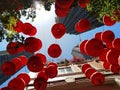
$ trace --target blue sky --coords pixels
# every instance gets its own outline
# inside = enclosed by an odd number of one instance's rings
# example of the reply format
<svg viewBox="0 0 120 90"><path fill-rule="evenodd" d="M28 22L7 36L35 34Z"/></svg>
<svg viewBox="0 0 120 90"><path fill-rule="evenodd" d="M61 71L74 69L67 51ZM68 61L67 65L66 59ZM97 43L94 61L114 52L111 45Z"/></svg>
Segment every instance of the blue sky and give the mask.
<svg viewBox="0 0 120 90"><path fill-rule="evenodd" d="M46 55L48 60L54 60L55 62L59 62L61 60L65 58L70 59L72 58L71 51L73 47L80 43L80 38L82 41L86 39L90 39L93 38L95 33L101 31L108 30L112 30L114 33L116 37L120 37L120 23L116 23L115 25L111 26L103 26L92 30L79 35L73 35L65 34L62 38L57 40L53 37L51 32L51 28L55 23L55 16L56 16L54 12L54 8L53 6L51 11L45 11L44 9L38 10L37 11L37 17L36 17L34 22L31 22L31 20L26 20L25 17L23 17L20 19L24 22L29 22L36 27L38 32L37 31L36 37L37 37L42 40L43 46L38 52L41 52ZM47 53L47 49L52 43L56 43L60 45L62 49L62 55L61 53L60 57L56 58L51 58ZM0 86L1 87L7 86L8 81L17 75L21 72L25 72L28 71L26 67L24 68L10 78L10 79ZM1 42L0 43L0 51L5 50L6 48L7 42L5 41Z"/></svg>

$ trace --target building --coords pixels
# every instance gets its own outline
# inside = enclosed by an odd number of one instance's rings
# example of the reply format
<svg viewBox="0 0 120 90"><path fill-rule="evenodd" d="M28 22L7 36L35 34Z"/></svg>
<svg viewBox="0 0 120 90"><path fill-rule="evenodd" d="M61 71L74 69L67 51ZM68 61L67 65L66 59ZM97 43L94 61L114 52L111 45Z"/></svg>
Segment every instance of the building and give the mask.
<svg viewBox="0 0 120 90"><path fill-rule="evenodd" d="M5 51L0 51L0 68L4 62L7 61L11 60L13 58L17 57L21 55L24 55L29 58L32 54L33 56L33 54L25 52L26 51L13 55L11 55ZM3 75L1 71L0 72L0 85L10 78L10 76L7 76Z"/></svg>
<svg viewBox="0 0 120 90"><path fill-rule="evenodd" d="M56 18L56 22L58 22L63 23L66 27L66 33L71 34L76 34L74 35L81 34L75 30L75 25L79 20L83 18L88 18L86 19L90 20L91 24L91 27L88 31L101 26L104 24L99 22L98 23L97 16L98 15L93 14L95 13L89 12L85 9L84 8L80 8L77 4L75 7L71 8L72 9L68 12L67 16L62 18L58 17Z"/></svg>

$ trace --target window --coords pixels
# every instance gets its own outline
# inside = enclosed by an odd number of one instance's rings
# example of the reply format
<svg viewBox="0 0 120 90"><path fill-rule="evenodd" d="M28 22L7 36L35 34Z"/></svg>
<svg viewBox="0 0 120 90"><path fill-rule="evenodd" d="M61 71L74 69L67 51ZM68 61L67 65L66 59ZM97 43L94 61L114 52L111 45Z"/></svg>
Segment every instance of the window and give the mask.
<svg viewBox="0 0 120 90"><path fill-rule="evenodd" d="M63 74L73 73L72 69L70 68L72 67L66 67L64 68L59 68L58 71L58 75Z"/></svg>

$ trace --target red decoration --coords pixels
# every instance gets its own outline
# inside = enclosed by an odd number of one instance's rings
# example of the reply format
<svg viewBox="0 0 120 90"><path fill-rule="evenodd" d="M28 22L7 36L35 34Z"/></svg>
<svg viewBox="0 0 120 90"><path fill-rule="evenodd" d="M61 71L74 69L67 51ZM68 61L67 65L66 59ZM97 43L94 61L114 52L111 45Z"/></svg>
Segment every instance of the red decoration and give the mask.
<svg viewBox="0 0 120 90"><path fill-rule="evenodd" d="M96 38L100 40L101 40L101 36L102 32L99 32L95 34L94 38Z"/></svg>
<svg viewBox="0 0 120 90"><path fill-rule="evenodd" d="M37 31L36 28L29 23L24 23L23 26L22 32L27 35L32 36L34 36L35 35Z"/></svg>
<svg viewBox="0 0 120 90"><path fill-rule="evenodd" d="M26 65L28 60L26 56L22 55L17 58L20 58L22 62L22 66Z"/></svg>
<svg viewBox="0 0 120 90"><path fill-rule="evenodd" d="M90 67L91 68L87 68L85 71L85 73L86 77L90 79L90 77L94 72L95 74L96 70Z"/></svg>
<svg viewBox="0 0 120 90"><path fill-rule="evenodd" d="M64 25L65 24L59 23L55 24L52 26L52 27L51 31L53 35L56 39L59 39L65 34L66 30L66 29Z"/></svg>
<svg viewBox="0 0 120 90"><path fill-rule="evenodd" d="M86 54L87 54L84 47L85 47L85 45L88 40L85 40L81 42L79 46L80 50L81 53Z"/></svg>
<svg viewBox="0 0 120 90"><path fill-rule="evenodd" d="M86 69L91 67L90 64L86 64L88 63L84 64L83 64L81 68L81 69L84 74Z"/></svg>
<svg viewBox="0 0 120 90"><path fill-rule="evenodd" d="M102 41L106 43L111 42L114 40L115 36L113 32L109 30L105 30L107 31L102 32L101 39L102 37Z"/></svg>
<svg viewBox="0 0 120 90"><path fill-rule="evenodd" d="M82 32L84 32L90 29L91 24L89 20L85 18L82 19L77 22L78 24L79 25L75 27L77 27L76 30L81 33Z"/></svg>
<svg viewBox="0 0 120 90"><path fill-rule="evenodd" d="M47 80L48 80L48 76L46 75L45 70L47 68L43 68L38 74L37 77L41 77Z"/></svg>
<svg viewBox="0 0 120 90"><path fill-rule="evenodd" d="M26 38L25 42L24 47L26 51L32 53L38 51L40 48L41 50L42 44L42 43L40 39L33 37L29 37L27 38Z"/></svg>
<svg viewBox="0 0 120 90"><path fill-rule="evenodd" d="M110 16L104 15L103 18L103 23L108 26L111 26L115 24L116 22L116 20L112 20Z"/></svg>
<svg viewBox="0 0 120 90"><path fill-rule="evenodd" d="M107 52L106 57L107 62L109 62L111 64L118 65L118 58L120 54L117 50L113 49L111 49Z"/></svg>
<svg viewBox="0 0 120 90"><path fill-rule="evenodd" d="M57 44L51 44L48 49L48 53L50 57L56 58L60 56L62 52L62 51L59 45Z"/></svg>
<svg viewBox="0 0 120 90"><path fill-rule="evenodd" d="M57 68L58 68L58 65L56 63L52 62L50 62L50 64L49 62L47 66L53 65L54 66Z"/></svg>
<svg viewBox="0 0 120 90"><path fill-rule="evenodd" d="M104 75L98 72L93 73L90 77L90 79L93 85L102 85L104 83L105 79Z"/></svg>
<svg viewBox="0 0 120 90"><path fill-rule="evenodd" d="M58 72L57 68L55 68L57 67L53 65L49 65L45 70L45 72L48 77L49 78L53 78L57 76Z"/></svg>
<svg viewBox="0 0 120 90"><path fill-rule="evenodd" d="M38 53L34 55L39 57L40 57L40 58L45 65L46 61L46 56L45 55L41 53Z"/></svg>
<svg viewBox="0 0 120 90"><path fill-rule="evenodd" d="M117 38L113 40L112 43L113 48L115 48L115 49L120 51L120 38Z"/></svg>
<svg viewBox="0 0 120 90"><path fill-rule="evenodd" d="M90 2L90 0L79 0L78 3L78 5L82 8L86 8L87 6Z"/></svg>
<svg viewBox="0 0 120 90"><path fill-rule="evenodd" d="M9 87L15 90L24 90L25 86L25 84L23 80L19 78L15 78L13 79L8 83L8 87Z"/></svg>
<svg viewBox="0 0 120 90"><path fill-rule="evenodd" d="M37 56L33 56L29 58L28 61L27 66L30 71L34 72L38 72L42 70L44 65L43 64L42 60L38 57Z"/></svg>
<svg viewBox="0 0 120 90"><path fill-rule="evenodd" d="M15 27L13 27L14 30L19 33L22 32L23 22L20 20L18 20Z"/></svg>
<svg viewBox="0 0 120 90"><path fill-rule="evenodd" d="M14 90L12 88L8 87L4 87L0 89L1 90Z"/></svg>
<svg viewBox="0 0 120 90"><path fill-rule="evenodd" d="M104 62L103 63L103 67L108 70L110 69L110 63L106 61Z"/></svg>
<svg viewBox="0 0 120 90"><path fill-rule="evenodd" d="M45 90L47 86L47 80L45 78L41 77L37 77L34 81L34 86L36 90Z"/></svg>
<svg viewBox="0 0 120 90"><path fill-rule="evenodd" d="M106 45L106 47L110 49L113 48L112 42L107 42Z"/></svg>
<svg viewBox="0 0 120 90"><path fill-rule="evenodd" d="M16 67L14 63L10 61L7 61L3 63L1 67L2 73L8 76L13 75L16 71Z"/></svg>
<svg viewBox="0 0 120 90"><path fill-rule="evenodd" d="M113 73L118 74L120 74L120 66L118 65L110 65L110 69Z"/></svg>
<svg viewBox="0 0 120 90"><path fill-rule="evenodd" d="M99 40L95 38L92 39L87 41L85 45L85 51L86 51L88 55L95 57L98 56L103 52L104 46L102 42L102 41Z"/></svg>
<svg viewBox="0 0 120 90"><path fill-rule="evenodd" d="M18 75L17 78L21 78L25 83L25 85L29 85L28 84L30 81L30 76L26 73L22 73Z"/></svg>
<svg viewBox="0 0 120 90"><path fill-rule="evenodd" d="M8 42L7 48L7 52L11 54L16 54L23 51L24 49L23 44L19 42L10 42L9 44Z"/></svg>

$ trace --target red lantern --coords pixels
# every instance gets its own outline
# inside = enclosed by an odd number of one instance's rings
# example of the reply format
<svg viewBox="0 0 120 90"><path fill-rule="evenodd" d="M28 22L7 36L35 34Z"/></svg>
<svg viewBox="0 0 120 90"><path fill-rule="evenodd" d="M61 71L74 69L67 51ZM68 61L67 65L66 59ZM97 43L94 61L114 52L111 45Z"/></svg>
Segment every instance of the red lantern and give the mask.
<svg viewBox="0 0 120 90"><path fill-rule="evenodd" d="M45 65L46 61L46 56L45 55L41 53L38 53L34 55L39 57L40 57L40 58Z"/></svg>
<svg viewBox="0 0 120 90"><path fill-rule="evenodd" d="M88 55L95 57L100 55L103 51L104 50L104 46L102 42L102 41L99 40L95 38L92 39L87 41L85 45L85 51L86 51Z"/></svg>
<svg viewBox="0 0 120 90"><path fill-rule="evenodd" d="M52 62L50 62L50 64L49 62L47 66L53 65L54 66L57 68L58 68L58 65L56 63Z"/></svg>
<svg viewBox="0 0 120 90"><path fill-rule="evenodd" d="M51 30L53 35L56 39L59 39L65 34L66 30L65 26L61 23L58 23L53 25Z"/></svg>
<svg viewBox="0 0 120 90"><path fill-rule="evenodd" d="M40 39L33 37L29 37L27 38L26 38L25 42L24 47L26 51L32 53L38 51L40 48L41 50L42 44L42 43Z"/></svg>
<svg viewBox="0 0 120 90"><path fill-rule="evenodd" d="M84 64L83 64L81 68L81 69L84 74L86 69L91 67L90 64L86 64L88 63Z"/></svg>
<svg viewBox="0 0 120 90"><path fill-rule="evenodd" d="M26 65L28 60L26 56L22 55L17 58L20 58L22 62L22 66Z"/></svg>
<svg viewBox="0 0 120 90"><path fill-rule="evenodd" d="M41 77L37 77L34 81L34 86L36 90L45 90L47 86L47 80L45 78Z"/></svg>
<svg viewBox="0 0 120 90"><path fill-rule="evenodd" d="M109 30L105 30L107 31L102 32L101 39L102 37L102 41L106 43L111 42L114 40L115 36L113 32Z"/></svg>
<svg viewBox="0 0 120 90"><path fill-rule="evenodd" d="M24 90L25 86L25 84L23 80L19 78L15 78L13 79L8 83L8 87L9 87L15 90Z"/></svg>
<svg viewBox="0 0 120 90"><path fill-rule="evenodd" d="M78 3L78 5L82 8L86 8L87 6L90 2L90 0L79 0Z"/></svg>
<svg viewBox="0 0 120 90"><path fill-rule="evenodd" d="M106 47L110 49L113 48L112 42L107 42L106 45Z"/></svg>
<svg viewBox="0 0 120 90"><path fill-rule="evenodd" d="M76 28L78 32L81 32L79 33L84 32L90 29L91 24L89 20L85 18L84 18L80 20L79 20L78 24L79 22L78 26L79 28L78 29Z"/></svg>
<svg viewBox="0 0 120 90"><path fill-rule="evenodd" d="M93 73L90 77L90 79L93 85L98 85L96 86L101 85L104 83L105 79L104 75L98 72Z"/></svg>
<svg viewBox="0 0 120 90"><path fill-rule="evenodd" d="M26 84L27 86L30 81L30 76L26 73L22 73L20 74L16 77L21 79L25 82L25 86Z"/></svg>
<svg viewBox="0 0 120 90"><path fill-rule="evenodd" d="M88 40L85 40L81 42L79 46L80 52L84 54L87 54L84 47L85 47L85 45Z"/></svg>
<svg viewBox="0 0 120 90"><path fill-rule="evenodd" d="M120 51L120 38L117 38L113 40L112 43L113 48L114 48Z"/></svg>
<svg viewBox="0 0 120 90"><path fill-rule="evenodd" d="M46 75L45 70L47 68L43 68L38 74L37 77L41 77L47 80L48 80L48 76Z"/></svg>
<svg viewBox="0 0 120 90"><path fill-rule="evenodd" d="M23 26L22 32L27 35L32 36L34 36L35 35L37 31L36 28L29 23L24 23Z"/></svg>
<svg viewBox="0 0 120 90"><path fill-rule="evenodd" d="M49 78L53 78L57 76L58 72L57 68L55 68L57 67L53 65L49 65L45 70L45 72L48 77Z"/></svg>
<svg viewBox="0 0 120 90"><path fill-rule="evenodd" d="M106 55L109 50L108 48L104 48L103 52L99 55L99 59L103 62L104 62L108 61L106 59Z"/></svg>
<svg viewBox="0 0 120 90"><path fill-rule="evenodd" d="M28 59L27 67L30 71L34 72L38 72L42 70L44 65L43 64L42 60L38 57L37 56L33 56Z"/></svg>
<svg viewBox="0 0 120 90"><path fill-rule="evenodd" d="M8 76L13 75L16 71L16 67L14 63L10 61L7 61L3 63L1 67L2 71L2 73Z"/></svg>
<svg viewBox="0 0 120 90"><path fill-rule="evenodd" d="M10 42L9 44L8 42L7 48L7 52L11 54L16 54L23 51L24 49L23 44L19 42Z"/></svg>
<svg viewBox="0 0 120 90"><path fill-rule="evenodd" d="M118 74L120 74L120 66L118 65L110 65L110 69L113 73Z"/></svg>
<svg viewBox="0 0 120 90"><path fill-rule="evenodd" d="M116 20L112 20L110 16L104 15L103 18L103 23L108 26L111 26L115 24L116 22Z"/></svg>
<svg viewBox="0 0 120 90"><path fill-rule="evenodd" d="M90 79L90 77L94 72L95 74L96 70L90 67L86 69L85 72L86 77Z"/></svg>
<svg viewBox="0 0 120 90"><path fill-rule="evenodd" d="M57 44L51 44L48 49L48 53L50 57L56 58L60 56L62 52L62 51L59 45Z"/></svg>
<svg viewBox="0 0 120 90"><path fill-rule="evenodd" d="M23 22L20 20L18 20L15 27L13 27L14 30L19 33L20 32L22 32Z"/></svg>
<svg viewBox="0 0 120 90"><path fill-rule="evenodd" d="M101 36L102 32L99 32L95 34L94 38L96 38L100 40L101 40Z"/></svg>
<svg viewBox="0 0 120 90"><path fill-rule="evenodd" d="M107 62L109 62L111 64L118 65L118 58L120 54L117 50L113 49L111 49L107 52L106 57Z"/></svg>
<svg viewBox="0 0 120 90"><path fill-rule="evenodd" d="M110 68L110 63L106 61L104 62L103 63L103 67L107 70L111 69Z"/></svg>
<svg viewBox="0 0 120 90"><path fill-rule="evenodd" d="M56 0L55 3L57 5L62 8L69 8L74 1L75 0Z"/></svg>

